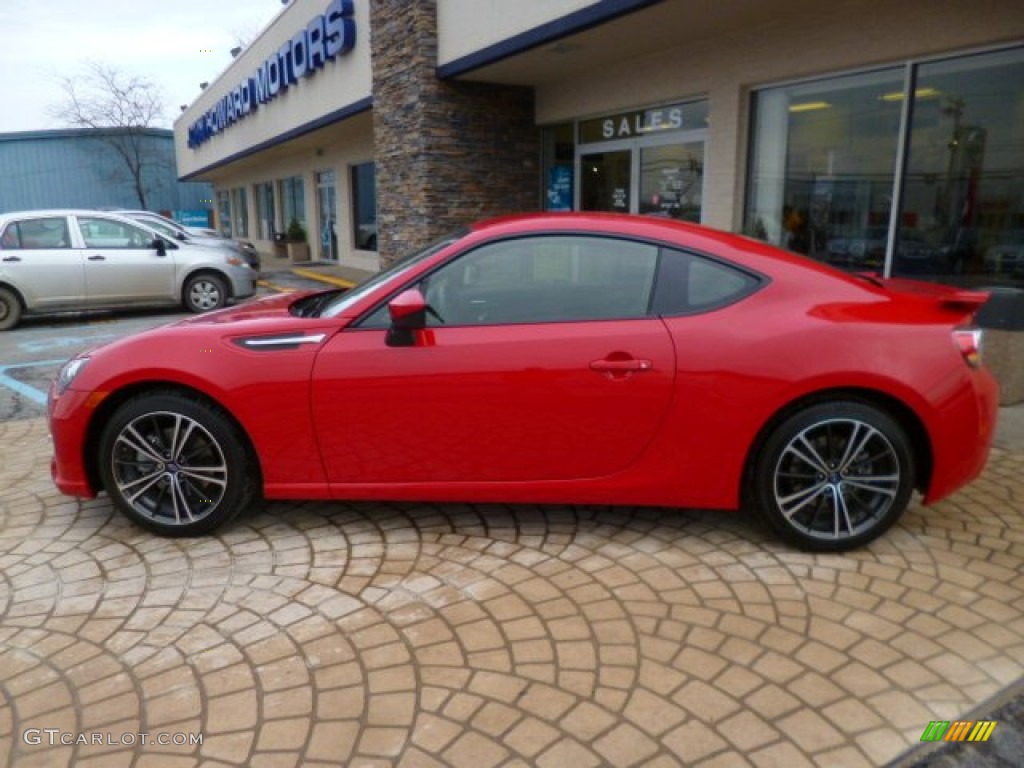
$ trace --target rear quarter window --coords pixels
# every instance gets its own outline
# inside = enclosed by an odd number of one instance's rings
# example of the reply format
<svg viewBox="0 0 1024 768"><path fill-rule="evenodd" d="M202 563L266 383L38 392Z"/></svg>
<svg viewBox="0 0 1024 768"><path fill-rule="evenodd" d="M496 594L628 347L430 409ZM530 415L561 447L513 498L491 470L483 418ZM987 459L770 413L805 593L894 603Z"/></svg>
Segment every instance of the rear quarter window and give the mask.
<svg viewBox="0 0 1024 768"><path fill-rule="evenodd" d="M653 305L655 313L665 315L684 315L712 311L737 302L757 291L765 281L762 277L730 264L697 254L665 248L662 252Z"/></svg>
<svg viewBox="0 0 1024 768"><path fill-rule="evenodd" d="M70 248L70 242L67 223L64 217L45 217L47 218L27 219L12 222L7 225L0 236L0 248L7 250L57 249Z"/></svg>

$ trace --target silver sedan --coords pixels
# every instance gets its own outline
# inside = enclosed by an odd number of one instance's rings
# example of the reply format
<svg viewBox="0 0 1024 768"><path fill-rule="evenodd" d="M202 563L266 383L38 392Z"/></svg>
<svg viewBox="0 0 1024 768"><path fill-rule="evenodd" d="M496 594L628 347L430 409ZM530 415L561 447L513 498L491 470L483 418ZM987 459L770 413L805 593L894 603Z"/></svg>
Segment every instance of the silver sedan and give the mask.
<svg viewBox="0 0 1024 768"><path fill-rule="evenodd" d="M195 313L221 308L230 300L244 299L254 294L257 274L248 267L236 248L215 248L170 241L152 228L116 214L83 210L49 210L0 214L0 331L15 327L22 315L70 310L131 307L151 305L182 305Z"/></svg>

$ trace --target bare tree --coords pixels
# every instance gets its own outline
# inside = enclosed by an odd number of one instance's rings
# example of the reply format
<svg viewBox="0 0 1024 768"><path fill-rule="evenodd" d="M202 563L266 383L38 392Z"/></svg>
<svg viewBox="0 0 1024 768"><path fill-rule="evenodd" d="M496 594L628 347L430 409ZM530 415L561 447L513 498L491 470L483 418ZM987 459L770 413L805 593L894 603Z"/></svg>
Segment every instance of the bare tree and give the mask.
<svg viewBox="0 0 1024 768"><path fill-rule="evenodd" d="M70 126L95 130L95 138L112 148L123 164L141 207L146 208L146 190L143 177L144 169L165 163L146 134L163 120L162 98L157 88L150 82L142 78L126 74L113 67L97 62L88 64L86 74L75 77L63 77L60 82L65 96L63 104L55 110L56 116Z"/></svg>

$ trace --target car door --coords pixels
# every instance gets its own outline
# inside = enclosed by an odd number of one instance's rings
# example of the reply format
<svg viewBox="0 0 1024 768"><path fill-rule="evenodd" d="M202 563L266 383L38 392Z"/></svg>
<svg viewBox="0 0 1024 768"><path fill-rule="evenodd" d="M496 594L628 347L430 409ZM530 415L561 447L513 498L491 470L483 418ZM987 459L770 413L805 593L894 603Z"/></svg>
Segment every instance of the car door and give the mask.
<svg viewBox="0 0 1024 768"><path fill-rule="evenodd" d="M20 292L30 310L60 309L80 306L85 302L84 259L82 250L73 248L67 216L60 215L36 216L11 219L0 233L0 281L9 283Z"/></svg>
<svg viewBox="0 0 1024 768"><path fill-rule="evenodd" d="M672 341L662 321L648 313L657 257L656 246L593 236L555 235L493 242L455 258L418 283L431 306L430 326L414 346L388 346L386 306L331 340L317 357L312 380L312 410L331 483L510 482L565 480L606 476L627 467L639 457L660 426L671 401L675 367Z"/></svg>
<svg viewBox="0 0 1024 768"><path fill-rule="evenodd" d="M75 217L85 247L85 286L89 304L97 306L176 301L175 278L175 264L172 249L164 249L163 254L153 245L155 236L151 231L122 220L108 217L79 215Z"/></svg>

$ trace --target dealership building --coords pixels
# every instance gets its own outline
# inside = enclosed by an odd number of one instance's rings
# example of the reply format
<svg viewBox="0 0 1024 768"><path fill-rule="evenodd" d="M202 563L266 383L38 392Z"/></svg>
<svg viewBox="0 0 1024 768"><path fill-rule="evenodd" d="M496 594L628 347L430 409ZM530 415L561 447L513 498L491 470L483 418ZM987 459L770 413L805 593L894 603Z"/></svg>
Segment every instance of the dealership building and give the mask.
<svg viewBox="0 0 1024 768"><path fill-rule="evenodd" d="M1024 12L1019 0L727 0L711 4L685 0L547 0L538 3L485 0L293 0L183 112L174 126L179 176L214 184L218 225L227 233L252 239L267 251L294 219L304 228L314 258L369 270L475 219L508 212L582 210L630 212L676 218L748 234L845 268L881 271L966 285L1024 287Z"/></svg>

